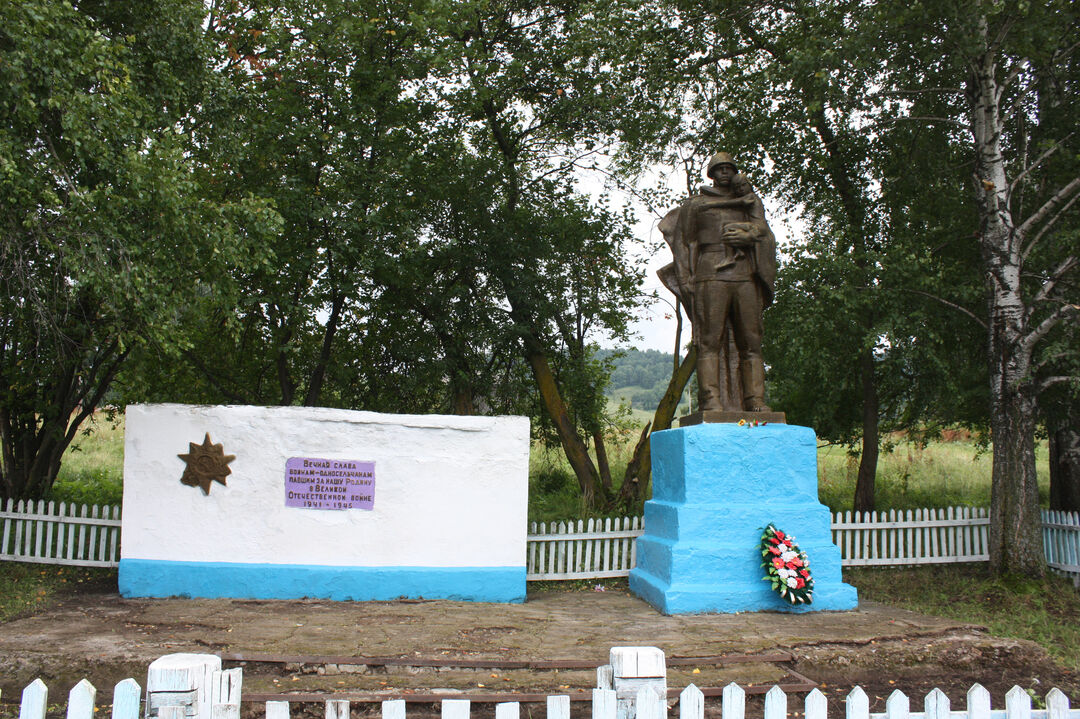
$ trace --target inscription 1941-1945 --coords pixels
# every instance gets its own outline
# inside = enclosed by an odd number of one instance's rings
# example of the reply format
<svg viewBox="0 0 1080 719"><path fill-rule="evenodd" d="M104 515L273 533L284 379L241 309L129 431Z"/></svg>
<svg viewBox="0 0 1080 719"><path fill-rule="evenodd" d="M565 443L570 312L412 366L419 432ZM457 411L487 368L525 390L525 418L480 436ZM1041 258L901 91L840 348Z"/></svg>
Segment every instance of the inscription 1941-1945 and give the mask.
<svg viewBox="0 0 1080 719"><path fill-rule="evenodd" d="M375 463L370 461L294 457L287 459L285 475L285 507L337 510L348 509L373 510L375 479Z"/></svg>

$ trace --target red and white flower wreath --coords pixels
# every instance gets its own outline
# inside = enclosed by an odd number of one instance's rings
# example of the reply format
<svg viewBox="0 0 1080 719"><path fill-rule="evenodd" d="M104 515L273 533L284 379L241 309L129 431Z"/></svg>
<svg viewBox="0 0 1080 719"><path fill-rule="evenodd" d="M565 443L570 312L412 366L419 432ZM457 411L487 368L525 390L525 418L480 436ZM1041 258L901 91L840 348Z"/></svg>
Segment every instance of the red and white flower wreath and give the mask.
<svg viewBox="0 0 1080 719"><path fill-rule="evenodd" d="M770 523L765 529L761 537L761 552L763 559L761 566L768 571L762 581L770 581L773 589L792 604L811 604L814 583L809 568L809 561L805 552L801 550L795 542L795 537L784 533Z"/></svg>

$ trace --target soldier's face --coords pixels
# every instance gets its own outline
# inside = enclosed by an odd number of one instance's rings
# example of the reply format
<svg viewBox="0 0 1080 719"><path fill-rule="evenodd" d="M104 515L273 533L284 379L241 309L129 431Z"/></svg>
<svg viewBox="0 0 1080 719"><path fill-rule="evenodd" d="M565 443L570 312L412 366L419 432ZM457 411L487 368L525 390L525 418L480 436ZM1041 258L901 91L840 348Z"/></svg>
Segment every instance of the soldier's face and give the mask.
<svg viewBox="0 0 1080 719"><path fill-rule="evenodd" d="M726 164L721 164L714 169L712 174L716 184L725 186L730 185L732 180L736 173L736 169L732 165Z"/></svg>

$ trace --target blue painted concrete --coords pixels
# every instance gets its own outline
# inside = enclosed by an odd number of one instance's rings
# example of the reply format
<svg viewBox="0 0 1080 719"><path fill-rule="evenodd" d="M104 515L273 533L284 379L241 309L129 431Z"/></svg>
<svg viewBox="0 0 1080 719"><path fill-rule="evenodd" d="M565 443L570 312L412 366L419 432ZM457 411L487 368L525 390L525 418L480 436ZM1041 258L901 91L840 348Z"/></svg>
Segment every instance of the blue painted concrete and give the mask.
<svg viewBox="0 0 1080 719"><path fill-rule="evenodd" d="M522 603L526 595L526 567L358 567L166 561L124 558L119 562L119 590L124 597L172 597L286 599L307 597L357 601L413 598Z"/></svg>
<svg viewBox="0 0 1080 719"><path fill-rule="evenodd" d="M637 541L637 565L630 575L630 589L665 614L708 613L773 610L797 612L854 609L858 602L855 588L842 582L840 551L831 541L829 510L817 500L816 437L811 428L789 425L739 426L735 424L702 424L655 433L651 438L653 498L645 504L645 534ZM815 585L812 605L791 606L764 582L759 545L762 529L769 523L795 535L800 548L807 553Z"/></svg>

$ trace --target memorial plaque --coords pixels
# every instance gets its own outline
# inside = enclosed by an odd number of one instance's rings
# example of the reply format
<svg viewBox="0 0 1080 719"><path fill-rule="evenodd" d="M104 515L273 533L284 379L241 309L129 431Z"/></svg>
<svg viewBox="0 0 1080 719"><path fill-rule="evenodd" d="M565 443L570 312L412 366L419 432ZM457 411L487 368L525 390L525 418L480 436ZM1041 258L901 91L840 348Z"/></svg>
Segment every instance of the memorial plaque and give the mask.
<svg viewBox="0 0 1080 719"><path fill-rule="evenodd" d="M287 460L285 474L285 507L331 510L358 509L373 510L375 479L375 463L370 461L293 457Z"/></svg>

